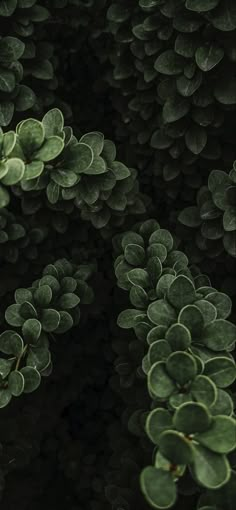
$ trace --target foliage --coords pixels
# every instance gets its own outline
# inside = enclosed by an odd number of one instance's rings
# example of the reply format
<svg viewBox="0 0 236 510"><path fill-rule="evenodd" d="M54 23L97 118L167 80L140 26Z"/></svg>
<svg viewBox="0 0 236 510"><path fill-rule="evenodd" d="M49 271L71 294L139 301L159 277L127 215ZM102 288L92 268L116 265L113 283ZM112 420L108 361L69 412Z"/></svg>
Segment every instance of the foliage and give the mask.
<svg viewBox="0 0 236 510"><path fill-rule="evenodd" d="M0 488L2 510L46 510L53 506L75 510L141 510L169 508L199 510L234 510L236 494L235 345L236 168L235 121L236 8L234 0L27 0L5 0L0 2L0 384Z"/></svg>
<svg viewBox="0 0 236 510"><path fill-rule="evenodd" d="M182 252L175 249L173 238L167 230L160 228L156 220L147 220L133 230L117 237L114 244L116 253L115 270L118 286L129 292L129 299L132 307L121 312L118 318L118 325L125 329L133 328L142 344L145 353L142 362L142 369L147 378L148 391L152 400L151 409L146 418L146 433L155 445L154 458L154 466L145 467L141 475L141 485L143 493L152 506L156 508L171 508L176 501L177 494L176 482L186 475L187 466L196 485L213 490L223 487L230 480L231 468L227 455L235 449L235 434L236 422L232 416L234 406L231 396L225 390L234 383L236 376L235 360L231 353L235 349L236 333L236 326L227 320L231 312L231 301L228 296L211 287L209 280L201 274L195 275L188 265L188 259Z"/></svg>
<svg viewBox="0 0 236 510"><path fill-rule="evenodd" d="M61 335L78 324L80 317L79 303L88 305L93 299L93 293L86 281L91 276L91 268L87 266L75 266L65 259L61 259L45 267L42 277L33 282L30 288L20 288L15 290L15 302L6 309L5 316L6 323L15 329L5 329L0 336L0 350L4 356L0 361L1 388L0 393L0 408L5 407L10 401L13 396L17 397L23 393L29 393L37 389L41 381L41 377L50 375L52 368L49 339L55 335Z"/></svg>
<svg viewBox="0 0 236 510"><path fill-rule="evenodd" d="M208 181L208 187L203 187L199 189L197 196L197 205L188 207L181 212L179 216L179 221L186 226L192 228L199 228L196 238L196 247L204 253L209 253L209 257L220 255L224 250L232 257L236 257L236 184L236 163L235 161L232 170L228 173L218 170L214 170L210 173Z"/></svg>

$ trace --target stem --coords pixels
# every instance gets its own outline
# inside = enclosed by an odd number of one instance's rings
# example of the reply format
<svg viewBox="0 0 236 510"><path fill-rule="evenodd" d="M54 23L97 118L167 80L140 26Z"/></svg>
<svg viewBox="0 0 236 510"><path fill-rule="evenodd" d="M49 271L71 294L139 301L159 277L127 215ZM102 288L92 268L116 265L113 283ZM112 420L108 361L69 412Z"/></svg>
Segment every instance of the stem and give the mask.
<svg viewBox="0 0 236 510"><path fill-rule="evenodd" d="M17 361L16 365L15 370L18 370L20 363L21 360L24 356L27 350L28 346L27 344L26 344L19 357L17 360Z"/></svg>

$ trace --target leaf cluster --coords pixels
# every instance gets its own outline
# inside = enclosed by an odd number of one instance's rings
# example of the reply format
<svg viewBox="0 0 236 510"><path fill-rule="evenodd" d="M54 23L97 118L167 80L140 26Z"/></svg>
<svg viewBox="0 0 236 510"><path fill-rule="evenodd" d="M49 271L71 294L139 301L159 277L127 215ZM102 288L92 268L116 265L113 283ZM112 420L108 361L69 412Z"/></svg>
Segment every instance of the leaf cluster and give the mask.
<svg viewBox="0 0 236 510"><path fill-rule="evenodd" d="M233 417L234 404L230 392L226 390L234 383L236 376L235 360L231 353L235 349L236 327L227 319L231 312L231 300L226 294L219 292L211 286L209 280L202 275L193 275L186 256L174 248L173 238L167 230L161 229L155 220L148 220L131 231L116 237L114 245L116 255L115 270L118 286L129 292L129 299L133 307L121 312L118 318L118 324L121 328L134 330L139 340L146 345L146 353L143 358L142 369L147 379L147 386L152 402L151 410L146 421L146 432L156 446L154 466L145 468L141 476L141 487L148 501L156 508L169 508L175 503L177 496L177 481L186 474L187 465L195 483L202 487L215 490L228 483L231 475L231 466L227 455L235 449L235 431L236 423Z"/></svg>
<svg viewBox="0 0 236 510"><path fill-rule="evenodd" d="M5 317L6 324L14 329L5 329L0 336L0 350L2 354L0 361L0 407L5 407L11 400L13 396L17 397L24 393L29 393L37 389L40 384L41 377L50 375L52 368L50 349L50 337L54 338L54 335L62 335L80 322L80 304L90 304L93 300L93 292L87 281L91 274L91 267L87 265L76 266L65 259L61 259L45 267L41 278L35 280L30 288L18 288L15 292L15 302L6 308Z"/></svg>
<svg viewBox="0 0 236 510"><path fill-rule="evenodd" d="M201 187L197 194L197 205L191 206L184 209L179 215L179 221L185 226L198 229L195 238L196 247L202 254L207 255L212 258L220 255L225 252L232 257L236 258L236 162L234 162L233 167L229 173L219 170L212 170L208 179L208 186Z"/></svg>

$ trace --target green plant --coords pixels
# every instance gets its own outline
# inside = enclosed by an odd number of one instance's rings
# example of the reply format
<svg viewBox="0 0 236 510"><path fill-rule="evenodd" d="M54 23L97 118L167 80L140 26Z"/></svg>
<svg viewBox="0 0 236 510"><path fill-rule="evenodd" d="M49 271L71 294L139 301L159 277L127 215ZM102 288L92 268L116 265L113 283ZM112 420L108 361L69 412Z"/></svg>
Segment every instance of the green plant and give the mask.
<svg viewBox="0 0 236 510"><path fill-rule="evenodd" d="M5 0L0 3L0 406L0 493L2 510L24 510L56 507L87 510L180 509L203 510L234 510L236 494L235 347L235 233L236 229L235 158L235 115L236 9L233 0L44 0Z"/></svg>
<svg viewBox="0 0 236 510"><path fill-rule="evenodd" d="M93 293L86 281L91 275L91 267L85 265L77 267L65 259L61 259L45 267L42 277L33 282L30 288L20 288L15 291L15 302L6 309L5 316L6 323L15 329L5 329L0 336L0 351L4 356L0 361L0 407L5 407L10 401L13 396L17 397L23 393L29 393L36 390L40 384L41 377L50 375L52 368L52 364L50 352L50 338L54 340L54 335L61 335L78 324L80 317L80 311L79 304L90 304L93 299Z"/></svg>
<svg viewBox="0 0 236 510"><path fill-rule="evenodd" d="M221 254L225 250L231 257L236 257L236 184L236 163L235 161L232 170L228 173L218 170L214 170L210 173L208 181L208 187L201 187L197 196L197 205L188 207L181 212L179 216L179 221L186 226L192 228L200 228L196 236L196 245L204 254L209 252L209 256L214 257Z"/></svg>
<svg viewBox="0 0 236 510"><path fill-rule="evenodd" d="M230 394L226 390L234 383L236 376L235 361L231 353L235 348L236 328L227 318L231 312L231 301L228 296L212 288L208 279L200 274L194 276L188 265L188 259L182 252L175 249L173 238L167 230L160 228L155 220L148 220L131 231L119 236L115 243L116 260L115 265L118 286L129 292L129 299L134 308L129 308L121 312L118 318L118 326L127 329L133 328L139 340L146 345L146 352L142 362L142 369L147 378L148 390L152 401L151 409L146 418L146 433L155 445L154 458L154 466L145 467L141 476L141 488L149 503L156 508L169 508L176 502L179 478L185 477L187 466L195 484L212 490L222 487L230 480L231 472L230 460L226 458L235 448L235 436L236 424L233 414L234 405Z"/></svg>

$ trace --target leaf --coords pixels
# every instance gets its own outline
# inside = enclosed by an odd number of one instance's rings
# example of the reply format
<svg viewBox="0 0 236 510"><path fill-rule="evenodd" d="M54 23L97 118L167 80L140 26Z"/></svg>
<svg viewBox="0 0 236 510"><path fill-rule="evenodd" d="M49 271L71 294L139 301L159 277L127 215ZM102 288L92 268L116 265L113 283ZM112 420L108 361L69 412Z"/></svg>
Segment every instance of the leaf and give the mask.
<svg viewBox="0 0 236 510"><path fill-rule="evenodd" d="M164 105L162 112L164 123L170 123L175 122L182 118L186 116L190 109L190 102L186 99L182 97L178 96L173 98L167 99L167 100ZM169 142L168 146L171 145Z"/></svg>
<svg viewBox="0 0 236 510"><path fill-rule="evenodd" d="M27 366L29 366L35 368L40 372L46 369L49 365L51 361L51 356L49 351L47 347L43 346L44 347L38 347L37 345L37 347L29 349L27 359Z"/></svg>
<svg viewBox="0 0 236 510"><path fill-rule="evenodd" d="M160 277L157 282L156 289L156 295L159 299L160 298L166 297L169 288L172 282L174 281L175 277L174 275L170 274L165 274L161 276Z"/></svg>
<svg viewBox="0 0 236 510"><path fill-rule="evenodd" d="M33 119L32 117L21 122L18 128L18 134L21 146L22 146L23 150L26 154L30 154L36 151L42 144L44 140L45 134L43 124L37 120Z"/></svg>
<svg viewBox="0 0 236 510"><path fill-rule="evenodd" d="M5 190L0 184L0 209L6 207L8 204L10 200L9 194L7 190Z"/></svg>
<svg viewBox="0 0 236 510"><path fill-rule="evenodd" d="M23 325L22 328L22 333L24 338L27 343L35 345L37 342L40 336L42 328L41 324L38 320L34 318L29 318L31 319L26 320Z"/></svg>
<svg viewBox="0 0 236 510"><path fill-rule="evenodd" d="M0 358L0 378L4 379L7 377L11 370L12 366L14 362L14 358L13 360L4 359ZM0 350L1 348L1 342L0 344Z"/></svg>
<svg viewBox="0 0 236 510"><path fill-rule="evenodd" d="M111 170L115 177L117 181L123 180L129 177L131 174L130 170L122 163L118 161L114 161L111 165Z"/></svg>
<svg viewBox="0 0 236 510"><path fill-rule="evenodd" d="M127 277L130 283L134 285L137 285L145 289L145 288L149 288L151 284L149 276L147 271L143 269L139 268L134 268L136 269L131 269L131 270L127 272Z"/></svg>
<svg viewBox="0 0 236 510"><path fill-rule="evenodd" d="M100 156L103 150L104 140L104 136L99 132L91 132L84 135L80 138L79 143L83 142L84 143L89 146L90 146L95 156Z"/></svg>
<svg viewBox="0 0 236 510"><path fill-rule="evenodd" d="M37 305L41 308L46 308L51 303L52 297L52 289L49 285L45 284L37 288L34 292L34 299Z"/></svg>
<svg viewBox="0 0 236 510"><path fill-rule="evenodd" d="M16 84L15 80L15 76L14 73L8 70L1 67L0 70L0 92L7 93L11 93L14 89Z"/></svg>
<svg viewBox="0 0 236 510"><path fill-rule="evenodd" d="M175 504L177 497L177 491L172 474L169 472L161 469L157 469L151 466L149 466L144 468L141 474L140 481L141 485L141 489L145 497L151 506L157 509L166 509L171 507Z"/></svg>
<svg viewBox="0 0 236 510"><path fill-rule="evenodd" d="M51 204L56 204L59 199L60 193L60 188L58 184L52 181L49 181L51 182L47 185L46 192L48 200Z"/></svg>
<svg viewBox="0 0 236 510"><path fill-rule="evenodd" d="M179 465L191 464L193 459L194 450L192 446L191 441L176 431L172 430L167 430L162 433L160 437L159 444L159 450L162 455L169 460L172 464Z"/></svg>
<svg viewBox="0 0 236 510"><path fill-rule="evenodd" d="M213 321L215 321L217 317L217 311L214 305L206 300L204 299L194 302L196 303L194 304L198 307L202 314L204 319L204 322L205 326L212 322Z"/></svg>
<svg viewBox="0 0 236 510"><path fill-rule="evenodd" d="M183 386L191 380L195 378L197 374L197 365L195 360L193 356L186 352L181 351L179 352L172 352L168 358L166 363L166 367L167 371L172 379L182 386Z"/></svg>
<svg viewBox="0 0 236 510"><path fill-rule="evenodd" d="M199 308L195 305L186 305L180 312L178 317L178 321L179 323L184 325L190 332L192 336L198 337L200 336L204 326L204 318L202 313Z"/></svg>
<svg viewBox="0 0 236 510"><path fill-rule="evenodd" d="M83 143L78 143L71 148L69 154L68 152L68 157L66 153L66 163L68 168L73 171L77 174L82 173L88 169L91 165L93 161L94 156L92 150L87 144Z"/></svg>
<svg viewBox="0 0 236 510"><path fill-rule="evenodd" d="M171 353L171 349L167 341L163 339L161 339L151 343L148 353L148 358L150 362L150 365L153 365L155 362L160 361L165 361L169 357Z"/></svg>
<svg viewBox="0 0 236 510"><path fill-rule="evenodd" d="M193 228L195 228L201 225L202 221L201 217L200 216L198 207L194 206L191 206L186 208L179 214L178 219L183 225Z"/></svg>
<svg viewBox="0 0 236 510"><path fill-rule="evenodd" d="M64 309L71 309L75 307L80 303L80 299L76 294L72 293L66 293L62 295L59 300L59 306Z"/></svg>
<svg viewBox="0 0 236 510"><path fill-rule="evenodd" d="M134 266L139 266L143 264L145 260L145 253L144 249L140 246L136 244L129 244L125 246L124 254L126 261L130 264Z"/></svg>
<svg viewBox="0 0 236 510"><path fill-rule="evenodd" d="M56 330L55 331L56 334L62 334L70 330L73 326L73 319L69 313L65 311L61 311L59 312L60 316L60 322Z"/></svg>
<svg viewBox="0 0 236 510"><path fill-rule="evenodd" d="M60 316L59 312L53 309L46 309L42 311L41 319L42 329L46 332L52 332L56 330L60 322Z"/></svg>
<svg viewBox="0 0 236 510"><path fill-rule="evenodd" d="M12 397L11 392L7 388L5 389L0 389L0 408L3 408L7 406L10 401ZM1 15L1 10L0 13Z"/></svg>
<svg viewBox="0 0 236 510"><path fill-rule="evenodd" d="M0 4L0 16L8 17L12 15L15 10L17 6L17 0L2 0Z"/></svg>
<svg viewBox="0 0 236 510"><path fill-rule="evenodd" d="M196 299L196 294L194 286L190 279L184 276L180 275L175 278L171 284L168 290L167 297L169 302L177 309L181 309L185 306L193 303Z"/></svg>
<svg viewBox="0 0 236 510"><path fill-rule="evenodd" d="M226 388L231 385L235 381L236 377L236 369L234 361L224 356L219 356L206 361L205 366L204 375L208 376L215 383L217 387L222 388Z"/></svg>
<svg viewBox="0 0 236 510"><path fill-rule="evenodd" d="M0 41L0 58L1 62L9 62L11 63L19 59L20 59L23 54L25 49L25 45L22 41L17 38L9 36L5 36L7 37L3 37ZM1 8L0 6L0 10L1 12Z"/></svg>
<svg viewBox="0 0 236 510"><path fill-rule="evenodd" d="M25 320L21 317L20 312L21 305L17 304L11 304L6 310L5 314L5 318L8 324L12 326L18 327L23 325L24 321Z"/></svg>
<svg viewBox="0 0 236 510"><path fill-rule="evenodd" d="M58 108L55 108L50 110L43 116L42 123L44 127L46 139L47 138L54 136L60 136L63 130L64 122L63 114L62 113Z"/></svg>
<svg viewBox="0 0 236 510"><path fill-rule="evenodd" d="M185 137L185 141L188 148L192 153L197 155L201 153L206 145L207 141L207 135L206 130L202 127L195 124L186 132Z"/></svg>
<svg viewBox="0 0 236 510"><path fill-rule="evenodd" d="M24 163L21 159L17 158L11 158L7 160L7 174L3 177L2 182L4 184L8 186L11 186L16 184L23 178L24 174L25 167Z"/></svg>
<svg viewBox="0 0 236 510"><path fill-rule="evenodd" d="M24 180L29 180L34 179L40 176L42 173L44 169L44 165L43 162L39 161L34 161L29 164L26 164L25 169L25 171L23 177Z"/></svg>
<svg viewBox="0 0 236 510"><path fill-rule="evenodd" d="M211 407L211 414L214 416L220 415L224 415L231 416L233 413L233 409L234 405L232 400L228 393L228 392L218 388L217 391L217 397L215 402Z"/></svg>
<svg viewBox="0 0 236 510"><path fill-rule="evenodd" d="M5 330L0 336L0 349L3 353L12 355L12 354L17 357L19 357L22 353L24 346L23 340L19 334L12 330Z"/></svg>
<svg viewBox="0 0 236 510"><path fill-rule="evenodd" d="M236 207L232 206L228 206L230 207L227 207L223 215L223 224L225 231L229 232L234 231L236 231Z"/></svg>
<svg viewBox="0 0 236 510"><path fill-rule="evenodd" d="M213 420L211 426L209 430L195 436L196 440L202 445L208 449L216 453L226 454L234 450L235 448L236 428L236 424L234 419L228 416L216 416Z"/></svg>
<svg viewBox="0 0 236 510"><path fill-rule="evenodd" d="M148 388L152 395L155 395L155 397L167 399L176 389L174 382L170 377L167 372L165 368L165 362L156 362L151 368L148 374Z"/></svg>
<svg viewBox="0 0 236 510"><path fill-rule="evenodd" d="M30 393L34 391L39 387L41 380L41 378L40 374L36 369L32 367L26 366L21 369L20 372L23 376L24 378L24 393Z"/></svg>
<svg viewBox="0 0 236 510"><path fill-rule="evenodd" d="M230 477L230 466L227 459L224 455L220 455L209 450L205 448L200 445L194 445L194 459L192 468L195 477L198 482L204 487L211 489L216 489L226 484Z"/></svg>
<svg viewBox="0 0 236 510"><path fill-rule="evenodd" d="M25 111L33 107L36 102L36 96L33 90L32 89L25 85L22 84L18 86L18 93L15 100L15 105L16 111Z"/></svg>
<svg viewBox="0 0 236 510"><path fill-rule="evenodd" d="M149 303L149 299L147 294L143 288L138 286L133 286L130 291L130 300L131 304L137 308L146 309Z"/></svg>
<svg viewBox="0 0 236 510"><path fill-rule="evenodd" d="M205 405L208 407L210 407L215 404L217 397L217 389L215 385L211 379L203 375L198 375L194 380L191 385L190 390L191 394L196 401Z"/></svg>
<svg viewBox="0 0 236 510"><path fill-rule="evenodd" d="M236 8L234 0L226 0L228 1L224 3L220 3L219 7L212 12L214 13L209 13L209 20L212 25L219 30L229 32L235 29L236 27Z"/></svg>
<svg viewBox="0 0 236 510"><path fill-rule="evenodd" d="M162 74L169 75L177 75L181 73L183 69L184 61L184 59L173 51L174 50L167 50L160 55L159 55L154 64L154 69L158 72Z"/></svg>
<svg viewBox="0 0 236 510"><path fill-rule="evenodd" d="M213 9L219 4L220 0L186 0L185 7L186 5L186 8L192 11L200 13L202 12L209 11Z"/></svg>
<svg viewBox="0 0 236 510"><path fill-rule="evenodd" d="M169 326L176 321L176 314L174 308L163 299L162 299L155 301L149 305L147 312L148 317L151 321L152 322L157 325Z"/></svg>
<svg viewBox="0 0 236 510"><path fill-rule="evenodd" d="M236 326L230 322L223 319L218 319L213 322L207 325L204 329L201 337L201 341L210 349L214 351L220 351L227 350L231 345L235 343L236 339Z"/></svg>
<svg viewBox="0 0 236 510"><path fill-rule="evenodd" d="M231 314L232 306L232 302L229 296L224 293L220 292L216 291L218 292L210 292L206 297L207 301L208 301L213 304L217 311L217 318L220 319L225 319Z"/></svg>
<svg viewBox="0 0 236 510"><path fill-rule="evenodd" d="M201 403L188 402L181 405L175 412L173 420L174 420L174 425L177 430L186 434L193 434L199 432L203 432L209 428L211 424L211 417L207 407Z"/></svg>
<svg viewBox="0 0 236 510"><path fill-rule="evenodd" d="M23 393L24 389L25 381L22 373L16 370L14 371L12 371L8 379L8 388L12 395L16 397L21 395Z"/></svg>
<svg viewBox="0 0 236 510"><path fill-rule="evenodd" d="M157 284L158 280L160 277L162 273L162 264L158 256L153 256L151 257L150 257L147 264L147 268L146 268L154 288Z"/></svg>
<svg viewBox="0 0 236 510"><path fill-rule="evenodd" d="M52 64L48 59L41 60L37 59L37 65L33 66L31 70L32 76L40 80L51 80L53 79L54 71Z"/></svg>
<svg viewBox="0 0 236 510"><path fill-rule="evenodd" d="M2 102L1 100L0 109L0 126L7 126L11 121L13 116L14 110L14 105L13 103L9 101L6 101Z"/></svg>
<svg viewBox="0 0 236 510"><path fill-rule="evenodd" d="M212 69L223 59L224 55L224 50L214 44L203 46L202 46L198 48L195 54L195 59L198 66L202 71L206 72L211 70Z"/></svg>
<svg viewBox="0 0 236 510"><path fill-rule="evenodd" d="M8 131L10 132L5 133L3 138L2 147L2 151L4 155L5 156L9 156L14 148L14 147L16 143L16 134L12 131Z"/></svg>
<svg viewBox="0 0 236 510"><path fill-rule="evenodd" d="M138 310L134 309L129 309L122 311L119 315L117 321L118 326L123 329L129 329L134 327L142 318L146 317L146 314L145 314Z"/></svg>
<svg viewBox="0 0 236 510"><path fill-rule="evenodd" d="M168 341L173 351L179 351L186 350L191 344L191 335L189 330L184 325L177 323L171 326L167 331L165 335L166 340Z"/></svg>
<svg viewBox="0 0 236 510"><path fill-rule="evenodd" d="M62 151L64 147L64 141L58 136L49 136L44 142L40 149L34 153L34 158L44 162L47 162L52 160L56 158Z"/></svg>
<svg viewBox="0 0 236 510"><path fill-rule="evenodd" d="M154 408L148 415L146 423L146 431L149 437L154 444L159 444L159 440L162 433L163 432L172 428L172 417L169 411L165 409L161 408Z"/></svg>
<svg viewBox="0 0 236 510"><path fill-rule="evenodd" d="M19 312L22 318L26 320L30 318L37 318L37 311L35 307L29 302L26 301L20 305L20 307Z"/></svg>
<svg viewBox="0 0 236 510"><path fill-rule="evenodd" d="M173 246L173 239L169 231L168 231L164 229L156 229L151 235L149 240L149 244L158 243L163 244L166 248L168 252L172 250Z"/></svg>

